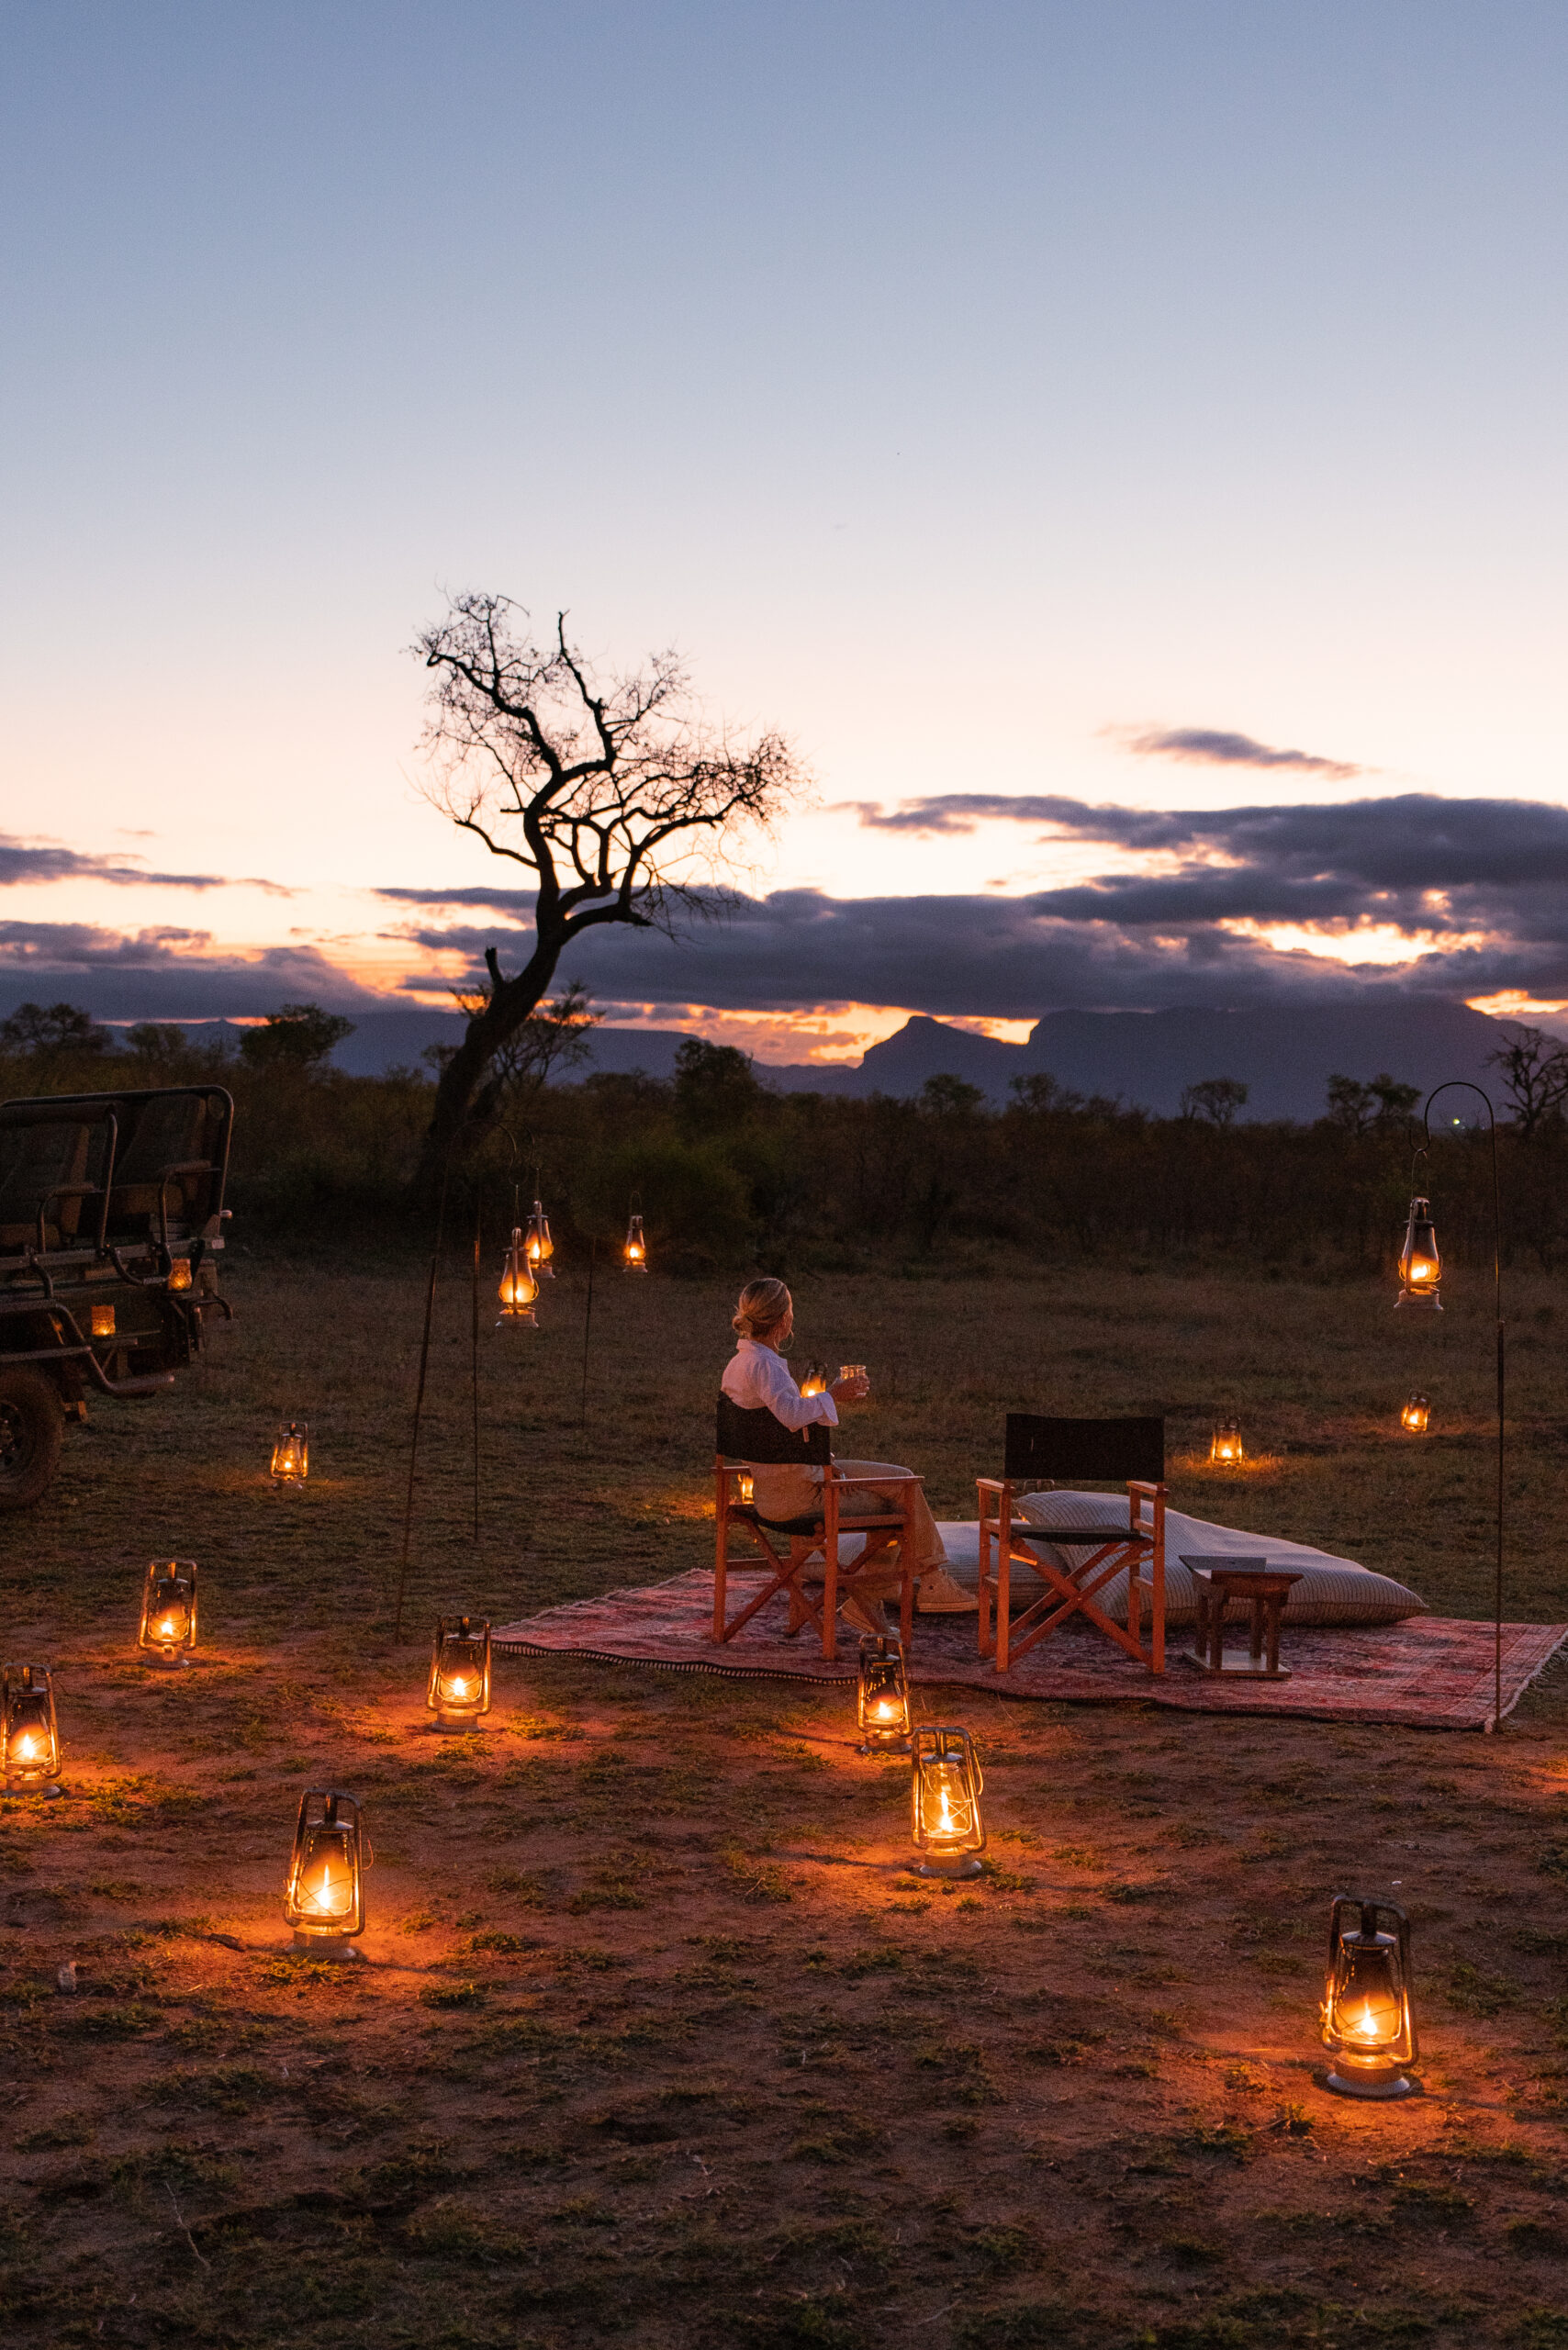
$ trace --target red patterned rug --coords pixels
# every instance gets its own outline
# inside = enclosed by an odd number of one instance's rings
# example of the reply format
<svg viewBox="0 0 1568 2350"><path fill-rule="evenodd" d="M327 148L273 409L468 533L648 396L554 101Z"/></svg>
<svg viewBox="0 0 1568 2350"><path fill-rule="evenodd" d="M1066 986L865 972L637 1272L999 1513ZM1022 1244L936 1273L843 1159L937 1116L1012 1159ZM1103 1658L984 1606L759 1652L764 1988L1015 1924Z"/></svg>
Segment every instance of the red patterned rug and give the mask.
<svg viewBox="0 0 1568 2350"><path fill-rule="evenodd" d="M1156 1679L1092 1631L1070 1628L1033 1649L1003 1676L976 1656L973 1616L917 1617L909 1669L913 1683L966 1684L1022 1698L1103 1703L1146 1702L1201 1712L1287 1715L1485 1730L1494 1721L1494 1627L1424 1615L1383 1628L1287 1628L1282 1657L1293 1676L1283 1683L1219 1683L1201 1674L1175 1651L1190 1635L1174 1635L1165 1675ZM712 1577L696 1570L655 1585L619 1591L547 1610L494 1631L494 1646L504 1652L573 1655L610 1662L816 1682L854 1680L854 1633L845 1637L838 1662L827 1663L806 1635L787 1639L783 1598L769 1603L733 1641L719 1649L711 1640ZM1503 1628L1502 1690L1506 1716L1568 1636L1568 1626L1508 1625ZM738 1595L744 1578L731 1573Z"/></svg>

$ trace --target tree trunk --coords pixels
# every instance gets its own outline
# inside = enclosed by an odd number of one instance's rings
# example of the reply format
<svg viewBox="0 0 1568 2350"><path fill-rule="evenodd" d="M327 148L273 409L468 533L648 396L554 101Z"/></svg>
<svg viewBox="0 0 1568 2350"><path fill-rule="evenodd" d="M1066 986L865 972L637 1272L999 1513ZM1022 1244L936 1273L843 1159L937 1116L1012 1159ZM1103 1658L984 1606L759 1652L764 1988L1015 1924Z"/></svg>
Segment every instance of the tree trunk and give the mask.
<svg viewBox="0 0 1568 2350"><path fill-rule="evenodd" d="M534 953L520 973L510 979L500 979L493 949L487 953L496 984L483 1011L469 1021L464 1040L440 1074L431 1118L410 1189L413 1200L420 1203L431 1201L439 1191L442 1171L467 1123L474 1099L496 1052L526 1022L549 990L566 939L537 938Z"/></svg>

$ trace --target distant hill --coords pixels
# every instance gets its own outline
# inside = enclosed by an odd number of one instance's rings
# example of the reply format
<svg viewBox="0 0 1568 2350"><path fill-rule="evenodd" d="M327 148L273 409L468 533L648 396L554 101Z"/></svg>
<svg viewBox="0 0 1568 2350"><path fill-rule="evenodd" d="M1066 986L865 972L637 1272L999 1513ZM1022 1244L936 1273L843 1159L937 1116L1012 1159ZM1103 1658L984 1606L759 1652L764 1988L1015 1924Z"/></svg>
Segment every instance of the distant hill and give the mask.
<svg viewBox="0 0 1568 2350"><path fill-rule="evenodd" d="M1249 1086L1247 1120L1310 1120L1323 1113L1327 1077L1337 1071L1364 1081L1383 1071L1427 1090L1452 1076L1488 1084L1485 1058L1504 1038L1506 1025L1443 998L1390 997L1233 1012L1191 1008L1151 1013L1060 1011L1040 1019L1023 1046L997 1042L922 1014L912 1017L896 1035L869 1048L859 1064L756 1064L758 1078L777 1091L911 1098L935 1075L948 1072L978 1086L996 1106L1005 1105L1014 1076L1047 1071L1077 1092L1104 1094L1164 1116L1177 1113L1182 1088L1207 1078L1232 1077ZM458 1043L466 1023L456 1012L401 1007L355 1013L355 1030L333 1058L349 1073L375 1075L398 1064L419 1067L427 1045ZM685 1030L602 1026L592 1031L589 1069L670 1079ZM194 1027L192 1034L243 1033L218 1021Z"/></svg>
<svg viewBox="0 0 1568 2350"><path fill-rule="evenodd" d="M1328 1076L1338 1072L1365 1081L1382 1071L1428 1091L1450 1077L1487 1083L1486 1057L1505 1039L1505 1024L1442 998L1389 998L1377 1002L1315 1004L1234 1012L1181 1009L1150 1013L1063 1011L1041 1018L1023 1046L1001 1045L922 1016L865 1055L859 1074L867 1089L911 1094L931 1075L946 1070L983 1088L991 1101L1003 1102L1012 1076L1046 1071L1074 1091L1108 1095L1162 1115L1176 1113L1183 1088L1210 1077L1235 1077L1250 1089L1244 1116L1249 1120L1309 1120L1322 1114Z"/></svg>

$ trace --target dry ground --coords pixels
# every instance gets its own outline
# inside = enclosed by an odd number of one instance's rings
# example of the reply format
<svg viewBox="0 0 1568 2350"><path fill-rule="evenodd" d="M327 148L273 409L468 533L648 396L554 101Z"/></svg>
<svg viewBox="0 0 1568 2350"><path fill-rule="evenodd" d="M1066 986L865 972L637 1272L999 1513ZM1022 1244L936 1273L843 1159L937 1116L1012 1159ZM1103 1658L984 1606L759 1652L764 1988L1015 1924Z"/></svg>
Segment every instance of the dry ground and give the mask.
<svg viewBox="0 0 1568 2350"><path fill-rule="evenodd" d="M416 1641L394 1646L389 1619L420 1288L417 1270L338 1273L241 1257L210 1366L151 1405L95 1406L47 1507L4 1524L6 1652L55 1663L67 1749L64 1801L4 1805L5 2335L14 2344L566 2345L972 2345L1568 2344L1566 1673L1553 1669L1498 1739L1024 1705L927 1690L922 1710L970 1720L987 1754L994 1865L975 1889L936 1893L908 1877L905 1773L854 1756L844 1696L710 1677L504 1661L484 1735L440 1740L423 1728L424 1625L439 1606L513 1617L559 1598L675 1572L704 1558L709 1400L725 1348L727 1299L698 1286L601 1279L588 1430L577 1425L582 1290L556 1281L538 1335L492 1335L483 1336L483 1546L466 1531L466 1292L443 1287L409 1614ZM846 1281L803 1291L799 1352L868 1360L878 1385L854 1448L925 1469L941 1514L973 1515L966 1480L994 1461L1006 1405L1166 1410L1182 1505L1322 1541L1415 1581L1445 1613L1485 1613L1489 1496L1487 1301L1462 1292L1439 1326L1392 1313L1389 1291L1128 1273L968 1283ZM1414 1916L1426 2095L1394 2109L1338 2102L1316 2085L1314 2013L1329 1894L1396 1886ZM1562 1456L1565 1290L1516 1281L1513 1614L1568 1614L1550 1503ZM308 1782L360 1792L377 1850L363 1968L295 1959L278 1908L295 1801ZM154 1553L201 1562L205 1662L179 1676L143 1670L130 1648L140 1572ZM262 1472L272 1422L309 1416L315 1472L304 1495L274 1493ZM1215 1477L1193 1453L1216 1413L1237 1411L1264 1468ZM1392 1432L1411 1387L1432 1393L1437 1434L1421 1443Z"/></svg>

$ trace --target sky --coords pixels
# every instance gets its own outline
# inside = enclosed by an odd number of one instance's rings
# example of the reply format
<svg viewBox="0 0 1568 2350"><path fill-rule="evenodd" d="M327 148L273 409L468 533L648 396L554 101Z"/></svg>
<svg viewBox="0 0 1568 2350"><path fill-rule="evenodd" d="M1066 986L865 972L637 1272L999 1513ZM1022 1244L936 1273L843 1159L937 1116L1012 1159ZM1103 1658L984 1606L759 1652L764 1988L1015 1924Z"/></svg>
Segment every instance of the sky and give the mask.
<svg viewBox="0 0 1568 2350"><path fill-rule="evenodd" d="M1417 990L1562 1025L1568 1007L1564 259L1568 16L1554 4L1109 0L1103 5L581 5L85 6L0 0L0 1002L68 999L106 1019L254 1017L284 1002L443 1005L490 943L511 968L530 943L520 879L430 804L425 671L409 649L456 593L498 592L610 667L674 646L713 721L790 737L812 787L771 838L736 844L733 912L683 941L605 933L568 959L610 1019L698 1028L778 1060L850 1057L919 1010L1017 1038L1040 1013Z"/></svg>

